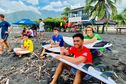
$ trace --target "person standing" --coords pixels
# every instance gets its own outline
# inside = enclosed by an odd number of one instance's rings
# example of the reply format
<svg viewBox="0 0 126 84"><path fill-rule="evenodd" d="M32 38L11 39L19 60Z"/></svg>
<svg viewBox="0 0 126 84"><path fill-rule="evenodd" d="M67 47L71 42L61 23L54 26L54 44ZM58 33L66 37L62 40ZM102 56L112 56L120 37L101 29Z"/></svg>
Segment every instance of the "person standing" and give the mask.
<svg viewBox="0 0 126 84"><path fill-rule="evenodd" d="M39 35L43 37L44 37L45 32L44 25L45 25L42 19L39 19L40 23L39 24Z"/></svg>
<svg viewBox="0 0 126 84"><path fill-rule="evenodd" d="M10 47L9 44L7 40L8 37L10 32L12 31L12 27L8 22L4 20L5 16L2 14L0 14L0 19L1 23L0 21L1 34L1 38L2 40L0 42L1 45L0 54L4 53L3 52L4 47L5 45L8 49L9 51ZM8 29L9 27L9 31Z"/></svg>

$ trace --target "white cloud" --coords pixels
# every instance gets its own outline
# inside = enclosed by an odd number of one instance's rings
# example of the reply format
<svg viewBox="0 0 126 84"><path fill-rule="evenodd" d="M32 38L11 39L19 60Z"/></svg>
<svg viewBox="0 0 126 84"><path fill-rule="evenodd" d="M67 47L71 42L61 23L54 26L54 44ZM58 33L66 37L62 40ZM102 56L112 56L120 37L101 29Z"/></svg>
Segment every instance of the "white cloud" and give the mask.
<svg viewBox="0 0 126 84"><path fill-rule="evenodd" d="M5 13L5 10L1 8L0 9L0 13Z"/></svg>
<svg viewBox="0 0 126 84"><path fill-rule="evenodd" d="M80 5L79 3L75 5L71 5L71 9L82 7L82 5Z"/></svg>
<svg viewBox="0 0 126 84"><path fill-rule="evenodd" d="M18 1L14 0L0 0L0 13L10 13L18 11L22 11L26 10L26 11L28 10L33 11L39 14L40 14L40 13L39 8L40 7L35 7L38 6L39 6L39 0L16 0ZM70 7L71 9L81 7L85 5L85 0L60 0L54 1L50 0L50 3L49 0L47 0L49 4L41 8L40 9L43 10L49 11L53 11L60 12L58 11L62 12L65 7ZM126 0L121 0L121 1L119 0L118 4L116 4L116 6L119 12L121 12L125 7L126 9ZM31 5L27 5L23 2L27 2L32 4ZM42 2L45 2L46 0L45 1L43 0Z"/></svg>
<svg viewBox="0 0 126 84"><path fill-rule="evenodd" d="M16 1L4 0L0 0L0 5L1 3L0 8L3 9L4 9L4 10L0 10L0 13L2 11L6 13L10 13L20 11L29 11L27 10L32 11L33 11L37 13L37 14L41 14L37 7L25 5L22 1ZM5 10L6 10L7 11L3 11ZM5 3L6 3L6 4L5 5Z"/></svg>
<svg viewBox="0 0 126 84"><path fill-rule="evenodd" d="M67 0L67 4L68 2L71 8L72 9L84 6L85 4L85 0Z"/></svg>
<svg viewBox="0 0 126 84"><path fill-rule="evenodd" d="M116 6L118 10L119 14L120 13L124 10L125 7L126 9L126 0L122 0L118 2L117 2Z"/></svg>
<svg viewBox="0 0 126 84"><path fill-rule="evenodd" d="M54 11L59 12L57 11L62 11L64 6L63 2L62 4L61 1L56 1L58 2L50 2L49 5L47 5L41 9L43 10Z"/></svg>
<svg viewBox="0 0 126 84"><path fill-rule="evenodd" d="M85 4L85 0L63 0L65 1L60 1L50 2L49 4L42 8L42 10L52 11L56 11L56 12L60 11L64 11L62 10L66 7L70 7L72 9L84 6ZM120 14L121 10L122 12L125 7L126 9L126 0L119 0L116 5L117 9Z"/></svg>
<svg viewBox="0 0 126 84"><path fill-rule="evenodd" d="M38 5L39 3L39 1L37 0L23 0L25 1L32 4L33 5Z"/></svg>
<svg viewBox="0 0 126 84"><path fill-rule="evenodd" d="M51 11L60 12L58 11L63 11L64 8L59 7L61 8L56 8L48 5L48 6L43 7L42 10Z"/></svg>
<svg viewBox="0 0 126 84"><path fill-rule="evenodd" d="M50 2L49 4L42 8L42 10L52 11L56 11L56 12L60 11L64 11L62 10L66 7L69 7L73 9L74 8L76 8L84 6L84 1L82 0L65 0L61 2L61 1Z"/></svg>

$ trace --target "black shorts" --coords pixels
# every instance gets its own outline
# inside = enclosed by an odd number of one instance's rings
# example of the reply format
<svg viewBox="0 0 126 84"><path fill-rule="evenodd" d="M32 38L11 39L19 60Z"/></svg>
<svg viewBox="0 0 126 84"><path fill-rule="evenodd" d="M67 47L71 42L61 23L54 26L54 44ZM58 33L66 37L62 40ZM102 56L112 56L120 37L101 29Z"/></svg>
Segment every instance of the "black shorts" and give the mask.
<svg viewBox="0 0 126 84"><path fill-rule="evenodd" d="M2 35L1 33L1 38L5 41L6 41L9 35L8 33L3 33Z"/></svg>

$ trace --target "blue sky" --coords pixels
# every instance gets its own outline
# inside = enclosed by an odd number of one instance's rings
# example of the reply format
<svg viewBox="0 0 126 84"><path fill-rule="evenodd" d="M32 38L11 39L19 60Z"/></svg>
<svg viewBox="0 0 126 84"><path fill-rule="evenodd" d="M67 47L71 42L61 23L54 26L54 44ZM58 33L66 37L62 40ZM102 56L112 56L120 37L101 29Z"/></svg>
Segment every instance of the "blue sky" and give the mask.
<svg viewBox="0 0 126 84"><path fill-rule="evenodd" d="M29 11L33 11L38 14L42 15L42 17L46 17L55 15L57 13L59 16L60 14L66 6L71 8L75 8L79 7L84 6L85 2L84 1L86 0L0 0L0 13L8 14L11 13L19 11L24 11L22 10ZM119 4L116 4L116 8L117 7L119 12L121 12L125 7L126 9L126 0L118 0L120 1Z"/></svg>

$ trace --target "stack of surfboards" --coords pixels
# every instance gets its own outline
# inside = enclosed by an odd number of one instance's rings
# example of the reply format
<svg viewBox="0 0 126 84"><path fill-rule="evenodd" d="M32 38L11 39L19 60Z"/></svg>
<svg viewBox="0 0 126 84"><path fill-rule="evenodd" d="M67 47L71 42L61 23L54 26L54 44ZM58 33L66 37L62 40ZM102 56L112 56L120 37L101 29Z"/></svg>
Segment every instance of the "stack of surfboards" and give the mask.
<svg viewBox="0 0 126 84"><path fill-rule="evenodd" d="M111 43L107 43L107 44L101 47L94 47L95 44L101 41L97 41L92 43L86 44L84 44L84 46L90 49L94 49L105 48L113 46L112 45ZM63 37L64 42L71 46L75 45L73 44L73 40L72 37ZM85 38L85 40L86 40L86 39Z"/></svg>

